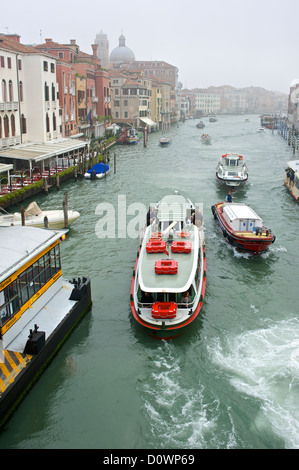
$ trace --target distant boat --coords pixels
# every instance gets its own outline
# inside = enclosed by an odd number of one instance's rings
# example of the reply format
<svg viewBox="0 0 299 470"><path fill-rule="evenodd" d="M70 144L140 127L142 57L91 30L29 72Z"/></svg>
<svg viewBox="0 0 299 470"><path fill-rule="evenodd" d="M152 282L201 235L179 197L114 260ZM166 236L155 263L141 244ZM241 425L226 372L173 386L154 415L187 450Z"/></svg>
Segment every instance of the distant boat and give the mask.
<svg viewBox="0 0 299 470"><path fill-rule="evenodd" d="M262 127L261 126L258 130L259 133L264 133L265 131L266 130Z"/></svg>
<svg viewBox="0 0 299 470"><path fill-rule="evenodd" d="M206 144L210 144L212 139L211 140L211 136L207 134L202 134L201 138L202 142Z"/></svg>
<svg viewBox="0 0 299 470"><path fill-rule="evenodd" d="M105 175L105 163L98 163L94 165L93 166L93 167L84 174L84 178L93 180L94 179L100 179L104 177ZM109 170L109 166L110 165L106 164L106 174Z"/></svg>
<svg viewBox="0 0 299 470"><path fill-rule="evenodd" d="M239 186L243 183L248 180L248 169L244 161L243 156L236 154L224 154L218 163L216 169L216 177L218 181L227 185L227 186L234 187Z"/></svg>
<svg viewBox="0 0 299 470"><path fill-rule="evenodd" d="M204 128L205 126L204 122L202 121L198 121L200 122L196 124L196 127L199 128Z"/></svg>
<svg viewBox="0 0 299 470"><path fill-rule="evenodd" d="M166 145L170 144L171 141L170 138L166 137L162 137L159 141L160 145L162 146L166 146Z"/></svg>
<svg viewBox="0 0 299 470"><path fill-rule="evenodd" d="M217 120L216 116L214 115L210 115L209 118L209 122L216 122Z"/></svg>

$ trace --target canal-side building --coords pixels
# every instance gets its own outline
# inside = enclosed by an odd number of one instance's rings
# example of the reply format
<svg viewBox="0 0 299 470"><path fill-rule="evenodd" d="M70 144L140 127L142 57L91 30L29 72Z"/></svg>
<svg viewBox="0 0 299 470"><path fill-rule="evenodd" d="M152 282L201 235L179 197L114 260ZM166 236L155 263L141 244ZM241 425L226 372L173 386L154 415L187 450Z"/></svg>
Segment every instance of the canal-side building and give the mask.
<svg viewBox="0 0 299 470"><path fill-rule="evenodd" d="M57 81L59 85L59 99L61 122L61 132L63 137L75 135L79 132L77 125L76 114L76 97L75 72L72 66L75 57L76 51L66 45L63 45L53 41L50 37L45 39L45 44L36 45L35 49L46 52L56 57L56 71Z"/></svg>
<svg viewBox="0 0 299 470"><path fill-rule="evenodd" d="M21 44L19 35L0 35L0 59L1 81L0 110L0 149L22 143L33 141L39 141L44 142L61 137L61 118L59 112L59 85L56 78L56 61L55 57L42 51L38 51L34 48Z"/></svg>
<svg viewBox="0 0 299 470"><path fill-rule="evenodd" d="M69 114L67 106L62 113L65 117L65 122L68 123L69 117L72 116L79 131L90 130L90 122L92 122L93 131L96 137L104 134L104 123L101 124L98 118L100 117L108 122L111 115L110 84L110 78L108 72L102 68L100 59L97 54L98 47L97 44L92 44L92 54L84 53L77 44L75 39L71 39L69 44L59 44L52 41L52 39L46 39L44 44L36 46L39 50L44 50L53 53L58 57L65 60L71 68L71 78L67 80L63 89L66 97L63 102L63 106L73 102L71 96L75 96L76 108L73 113Z"/></svg>

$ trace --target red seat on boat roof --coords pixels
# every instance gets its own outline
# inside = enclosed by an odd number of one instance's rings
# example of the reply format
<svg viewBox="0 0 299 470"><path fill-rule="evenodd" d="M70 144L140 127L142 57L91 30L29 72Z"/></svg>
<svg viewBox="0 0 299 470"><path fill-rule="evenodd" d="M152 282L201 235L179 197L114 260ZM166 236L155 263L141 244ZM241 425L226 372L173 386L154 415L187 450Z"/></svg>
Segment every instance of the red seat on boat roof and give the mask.
<svg viewBox="0 0 299 470"><path fill-rule="evenodd" d="M178 262L175 260L157 260L155 263L155 273L158 274L176 274L178 271Z"/></svg>
<svg viewBox="0 0 299 470"><path fill-rule="evenodd" d="M176 318L177 306L176 302L154 302L151 313L152 313L152 317L156 319L167 319Z"/></svg>
<svg viewBox="0 0 299 470"><path fill-rule="evenodd" d="M188 241L173 241L171 247L171 251L175 253L190 253L192 248L192 242Z"/></svg>
<svg viewBox="0 0 299 470"><path fill-rule="evenodd" d="M158 253L165 252L166 250L166 241L160 240L150 240L146 245L146 252L149 253Z"/></svg>

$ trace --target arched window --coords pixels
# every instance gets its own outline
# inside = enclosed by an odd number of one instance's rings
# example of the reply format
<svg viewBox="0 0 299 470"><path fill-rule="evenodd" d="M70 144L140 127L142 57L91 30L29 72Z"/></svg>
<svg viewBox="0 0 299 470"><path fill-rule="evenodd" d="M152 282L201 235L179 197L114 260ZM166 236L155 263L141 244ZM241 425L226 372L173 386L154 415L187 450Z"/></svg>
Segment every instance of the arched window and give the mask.
<svg viewBox="0 0 299 470"><path fill-rule="evenodd" d="M3 102L7 102L7 91L6 82L3 78L2 83L2 98Z"/></svg>
<svg viewBox="0 0 299 470"><path fill-rule="evenodd" d="M9 80L9 101L12 102L13 102L13 85L12 80Z"/></svg>
<svg viewBox="0 0 299 470"><path fill-rule="evenodd" d="M48 113L46 113L46 132L50 132L50 125Z"/></svg>
<svg viewBox="0 0 299 470"><path fill-rule="evenodd" d="M45 97L45 101L49 101L49 86L48 86L46 81L44 87Z"/></svg>
<svg viewBox="0 0 299 470"><path fill-rule="evenodd" d="M56 116L54 112L53 113L53 131L56 131Z"/></svg>
<svg viewBox="0 0 299 470"><path fill-rule="evenodd" d="M11 135L14 136L15 136L15 118L13 114L11 116Z"/></svg>
<svg viewBox="0 0 299 470"><path fill-rule="evenodd" d="M19 98L22 103L23 100L23 85L22 81L20 81L19 86Z"/></svg>
<svg viewBox="0 0 299 470"><path fill-rule="evenodd" d="M26 118L25 119L24 114L22 114L21 119L21 124L22 134L26 134L27 133Z"/></svg>
<svg viewBox="0 0 299 470"><path fill-rule="evenodd" d="M5 115L4 118L4 133L5 137L9 137L9 120L7 115Z"/></svg>

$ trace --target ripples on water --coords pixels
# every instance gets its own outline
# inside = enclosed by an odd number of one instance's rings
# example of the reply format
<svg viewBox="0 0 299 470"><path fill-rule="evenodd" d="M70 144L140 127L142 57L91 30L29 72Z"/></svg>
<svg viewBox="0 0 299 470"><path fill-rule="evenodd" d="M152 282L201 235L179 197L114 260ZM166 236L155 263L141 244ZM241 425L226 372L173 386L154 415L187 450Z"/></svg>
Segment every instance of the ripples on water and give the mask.
<svg viewBox="0 0 299 470"><path fill-rule="evenodd" d="M0 447L52 447L176 449L227 448L299 448L299 389L298 263L297 258L299 205L292 199L283 186L284 169L287 161L294 158L291 150L281 136L268 131L263 135L256 133L260 125L258 116L249 116L250 122L244 123L244 116L219 116L218 123L206 124L206 130L213 138L212 146L203 145L200 140L201 130L195 128L196 121L188 121L169 131L173 143L167 148L158 147L159 134L151 134L146 149L141 142L135 147L114 147L111 153L117 154L117 172L109 175L106 181L68 183L62 188L68 191L69 207L80 211L81 216L71 229L70 235L62 246L63 270L65 277L89 275L92 281L93 308L91 312L75 331L15 415L0 438ZM109 202L117 206L117 195L126 195L127 203L140 202L146 206L177 188L196 202L204 203L204 222L206 230L207 288L201 316L184 335L170 342L153 340L140 330L131 317L129 302L130 283L138 246L138 239L98 239L94 231L99 218L96 208L100 202ZM211 213L211 205L224 199L227 192L216 184L215 170L220 154L234 151L245 156L249 169L249 181L244 189L237 191L237 201L243 201L252 206L276 235L276 241L265 254L257 256L241 253L226 243ZM61 207L63 191L53 192L48 196L40 196L38 202L42 208Z"/></svg>

